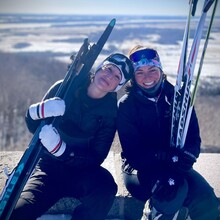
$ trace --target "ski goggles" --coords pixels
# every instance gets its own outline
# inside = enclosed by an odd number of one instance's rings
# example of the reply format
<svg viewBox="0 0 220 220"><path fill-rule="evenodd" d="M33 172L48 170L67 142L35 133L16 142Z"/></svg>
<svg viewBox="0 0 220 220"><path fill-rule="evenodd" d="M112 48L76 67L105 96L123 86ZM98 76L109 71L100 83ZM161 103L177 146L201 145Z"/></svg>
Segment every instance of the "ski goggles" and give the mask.
<svg viewBox="0 0 220 220"><path fill-rule="evenodd" d="M113 54L113 56L111 56L106 60L113 64L117 66L119 68L122 75L122 78L129 79L131 78L131 74L133 70L132 64L130 60L126 57L121 55L122 54Z"/></svg>
<svg viewBox="0 0 220 220"><path fill-rule="evenodd" d="M139 50L130 55L130 58L133 64L134 70L135 71L139 68L143 66L155 66L161 69L162 71L162 67L158 53L154 50L152 49L141 49L143 50Z"/></svg>
<svg viewBox="0 0 220 220"><path fill-rule="evenodd" d="M137 62L144 58L148 59L148 60L152 59L156 59L159 58L159 57L156 51L152 49L148 49L144 48L146 49L142 49L135 52L130 55L130 58L132 62Z"/></svg>

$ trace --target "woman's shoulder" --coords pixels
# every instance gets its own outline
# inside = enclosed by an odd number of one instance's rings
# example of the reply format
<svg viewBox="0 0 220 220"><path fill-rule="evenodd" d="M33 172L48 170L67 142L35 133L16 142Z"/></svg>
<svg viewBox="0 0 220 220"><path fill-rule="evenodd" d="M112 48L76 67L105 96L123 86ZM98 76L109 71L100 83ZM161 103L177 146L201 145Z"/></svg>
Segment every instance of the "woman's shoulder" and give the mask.
<svg viewBox="0 0 220 220"><path fill-rule="evenodd" d="M116 117L117 111L117 95L114 93L110 93L108 94L101 100L100 100L99 104L96 109L96 113L107 117Z"/></svg>
<svg viewBox="0 0 220 220"><path fill-rule="evenodd" d="M109 93L105 96L104 101L105 104L107 105L114 106L115 104L116 102L117 104L117 93L116 92L113 92Z"/></svg>
<svg viewBox="0 0 220 220"><path fill-rule="evenodd" d="M174 90L174 86L167 78L167 76L165 76L163 84L163 87L167 90L172 90L170 91Z"/></svg>
<svg viewBox="0 0 220 220"><path fill-rule="evenodd" d="M118 101L117 105L118 107L118 112L126 112L130 114L134 113L136 108L134 107L137 106L137 101L135 101L134 96L134 94L130 93L125 93Z"/></svg>
<svg viewBox="0 0 220 220"><path fill-rule="evenodd" d="M167 80L165 80L164 85L164 89L163 89L166 96L169 96L167 97L172 98L174 94L174 85L172 84Z"/></svg>
<svg viewBox="0 0 220 220"><path fill-rule="evenodd" d="M123 95L118 99L118 105L121 103L125 102L128 98L128 94L127 93Z"/></svg>
<svg viewBox="0 0 220 220"><path fill-rule="evenodd" d="M44 97L44 99L50 98L55 96L57 92L63 81L64 80L59 80L55 82L48 90Z"/></svg>

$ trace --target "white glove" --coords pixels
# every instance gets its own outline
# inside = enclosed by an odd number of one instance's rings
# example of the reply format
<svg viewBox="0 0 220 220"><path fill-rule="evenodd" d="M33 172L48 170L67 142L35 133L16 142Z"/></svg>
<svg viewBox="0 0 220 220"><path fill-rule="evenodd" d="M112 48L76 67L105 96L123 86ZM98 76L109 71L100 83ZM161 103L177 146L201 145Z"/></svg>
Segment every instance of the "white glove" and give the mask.
<svg viewBox="0 0 220 220"><path fill-rule="evenodd" d="M44 125L41 129L40 134L39 132L39 137L42 144L50 153L57 157L61 156L64 152L66 148L66 143L62 141L58 132L52 125L52 124L48 125Z"/></svg>
<svg viewBox="0 0 220 220"><path fill-rule="evenodd" d="M58 97L54 97L35 104L32 104L29 108L29 113L32 119L34 120L46 118L51 117L61 116L64 115L65 111L65 104L64 100L63 100Z"/></svg>

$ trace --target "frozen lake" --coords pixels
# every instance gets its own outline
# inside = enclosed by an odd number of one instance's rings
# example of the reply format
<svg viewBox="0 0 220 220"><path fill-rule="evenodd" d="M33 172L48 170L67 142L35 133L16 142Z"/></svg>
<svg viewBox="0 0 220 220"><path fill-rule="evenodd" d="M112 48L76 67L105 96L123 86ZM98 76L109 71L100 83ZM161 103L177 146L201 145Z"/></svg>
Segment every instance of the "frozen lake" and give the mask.
<svg viewBox="0 0 220 220"><path fill-rule="evenodd" d="M97 63L104 58L110 53L115 52L122 52L127 54L132 47L138 44L151 46L158 50L163 65L164 71L168 76L173 78L176 74L180 55L183 35L186 21L186 17L167 17L131 16L94 16L85 15L81 16L55 15L6 15L0 14L0 52L23 53L38 53L44 56L56 58L65 62L69 62L69 58L72 53L78 51L84 39L88 37L91 43L96 42L111 19L116 18L116 25L111 35L102 52L98 58ZM220 60L220 17L216 17L213 24L208 47L205 58L201 78L219 78ZM191 27L190 44L192 43L195 28L199 19L196 17L192 19ZM194 72L197 73L197 65ZM201 42L203 46L204 37Z"/></svg>

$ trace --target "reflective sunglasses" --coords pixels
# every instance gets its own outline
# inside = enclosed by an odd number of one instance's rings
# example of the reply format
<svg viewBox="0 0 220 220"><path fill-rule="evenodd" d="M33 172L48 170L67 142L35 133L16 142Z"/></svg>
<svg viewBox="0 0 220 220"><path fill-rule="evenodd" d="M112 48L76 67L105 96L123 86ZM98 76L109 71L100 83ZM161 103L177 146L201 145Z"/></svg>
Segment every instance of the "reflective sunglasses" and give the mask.
<svg viewBox="0 0 220 220"><path fill-rule="evenodd" d="M151 49L141 49L143 50L139 50L130 55L130 60L131 58L132 62L137 62L144 58L148 59L149 60L154 59L159 61L159 57L156 51Z"/></svg>

